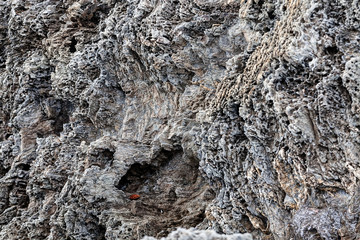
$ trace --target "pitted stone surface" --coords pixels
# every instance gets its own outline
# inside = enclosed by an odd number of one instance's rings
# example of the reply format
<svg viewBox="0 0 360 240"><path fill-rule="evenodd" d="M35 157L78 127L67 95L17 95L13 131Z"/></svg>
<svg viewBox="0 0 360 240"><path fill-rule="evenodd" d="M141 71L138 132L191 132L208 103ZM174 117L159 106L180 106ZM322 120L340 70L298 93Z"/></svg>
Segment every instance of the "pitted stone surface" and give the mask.
<svg viewBox="0 0 360 240"><path fill-rule="evenodd" d="M236 234L248 232L256 239L354 239L360 235L359 218L360 132L360 9L358 1L285 0L176 0L162 1L140 0L46 0L0 1L0 240L27 239L67 240L164 238L169 239L239 239ZM141 198L130 200L131 194L138 194ZM177 227L196 229L185 230Z"/></svg>

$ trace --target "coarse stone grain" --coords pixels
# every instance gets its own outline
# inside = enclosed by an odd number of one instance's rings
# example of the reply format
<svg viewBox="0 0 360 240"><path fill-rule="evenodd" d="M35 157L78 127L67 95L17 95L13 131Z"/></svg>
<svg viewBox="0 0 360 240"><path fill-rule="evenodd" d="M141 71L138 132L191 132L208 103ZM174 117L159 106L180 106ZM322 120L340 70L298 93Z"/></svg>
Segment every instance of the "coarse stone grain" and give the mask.
<svg viewBox="0 0 360 240"><path fill-rule="evenodd" d="M188 239L357 239L360 235L360 48L360 4L357 0L80 0L0 0L0 240L21 240Z"/></svg>

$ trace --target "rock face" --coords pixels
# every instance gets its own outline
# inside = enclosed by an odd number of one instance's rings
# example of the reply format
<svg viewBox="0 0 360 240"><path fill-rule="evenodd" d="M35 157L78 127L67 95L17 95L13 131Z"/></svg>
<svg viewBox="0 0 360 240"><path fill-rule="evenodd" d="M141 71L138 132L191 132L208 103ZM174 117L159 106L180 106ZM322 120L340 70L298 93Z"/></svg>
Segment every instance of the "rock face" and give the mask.
<svg viewBox="0 0 360 240"><path fill-rule="evenodd" d="M222 235L218 234L213 230L202 230L188 229L190 230L180 228L177 230L172 232L169 236L165 238L161 238L161 240L252 240L252 236L248 233L244 234ZM151 237L146 237L142 239L145 240L156 240L155 238Z"/></svg>
<svg viewBox="0 0 360 240"><path fill-rule="evenodd" d="M0 3L0 239L86 240L162 238L178 227L199 229L172 232L168 239L247 239L236 233L249 232L256 239L356 239L360 234L360 88L360 8L358 0L157 0L13 0ZM138 194L141 198L130 200L132 194ZM219 235L206 229L230 236Z"/></svg>

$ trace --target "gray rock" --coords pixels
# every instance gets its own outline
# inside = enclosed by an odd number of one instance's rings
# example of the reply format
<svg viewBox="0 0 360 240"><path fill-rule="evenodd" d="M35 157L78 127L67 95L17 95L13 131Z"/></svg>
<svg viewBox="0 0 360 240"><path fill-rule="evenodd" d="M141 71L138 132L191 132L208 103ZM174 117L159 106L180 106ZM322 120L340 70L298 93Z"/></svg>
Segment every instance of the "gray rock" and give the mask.
<svg viewBox="0 0 360 240"><path fill-rule="evenodd" d="M162 238L169 239L246 239L245 231L257 239L356 239L360 234L359 226L360 130L360 81L360 13L358 1L292 0L251 0L247 1L219 0L177 0L161 1L139 0L46 0L0 1L0 240L25 239L69 240Z"/></svg>
<svg viewBox="0 0 360 240"><path fill-rule="evenodd" d="M218 234L213 230L204 230L186 229L180 228L171 233L165 238L161 238L161 240L251 240L253 239L251 235L252 234L246 233L248 234L242 234L224 235ZM146 237L142 239L145 240L156 240L155 238L151 237Z"/></svg>

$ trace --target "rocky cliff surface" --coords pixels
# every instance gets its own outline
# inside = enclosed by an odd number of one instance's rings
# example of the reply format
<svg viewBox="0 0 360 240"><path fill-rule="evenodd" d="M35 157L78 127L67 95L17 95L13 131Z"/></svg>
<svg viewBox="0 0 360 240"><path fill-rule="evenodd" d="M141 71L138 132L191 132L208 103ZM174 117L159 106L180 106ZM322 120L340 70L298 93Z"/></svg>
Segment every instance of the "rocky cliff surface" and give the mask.
<svg viewBox="0 0 360 240"><path fill-rule="evenodd" d="M0 0L0 240L26 239L69 240L140 239L146 236L165 237L178 227L199 229L188 232L181 230L171 233L167 239L238 239L249 237L238 233L250 232L255 239L356 239L360 234L360 31L360 4L357 0L59 0ZM129 198L134 194L141 196L136 201ZM228 236L215 234L207 228Z"/></svg>

